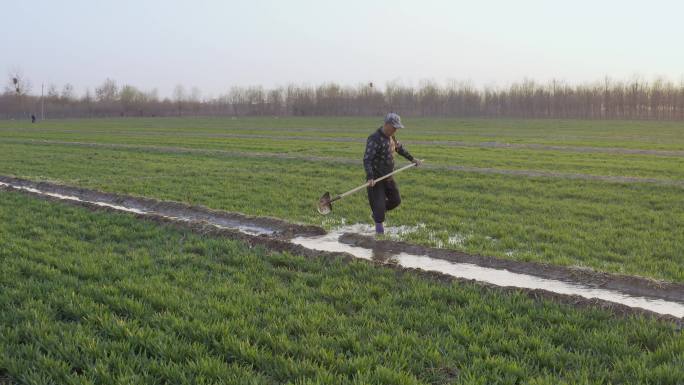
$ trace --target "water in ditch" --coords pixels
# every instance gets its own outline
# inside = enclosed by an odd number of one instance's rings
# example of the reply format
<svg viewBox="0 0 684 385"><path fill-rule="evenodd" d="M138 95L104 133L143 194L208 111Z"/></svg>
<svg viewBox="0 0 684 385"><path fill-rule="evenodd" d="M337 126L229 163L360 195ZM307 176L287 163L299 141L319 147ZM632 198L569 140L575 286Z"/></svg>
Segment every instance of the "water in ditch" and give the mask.
<svg viewBox="0 0 684 385"><path fill-rule="evenodd" d="M350 226L344 226L321 236L301 236L293 238L290 242L310 249L331 252L342 252L350 254L358 258L393 264L408 268L414 268L441 273L460 278L470 279L499 286L533 289L541 289L559 294L578 295L587 298L594 298L648 310L658 313L672 315L680 318L684 317L684 303L653 298L634 296L616 291L597 288L575 283L537 277L532 275L516 273L503 269L488 268L466 263L456 263L423 255L417 255L405 253L391 253L343 243L339 238L347 232L373 235L371 226L358 224ZM71 195L65 195L44 191L29 187L0 182L0 186L5 186L63 200L88 203L121 211L144 215L151 214L163 216L173 220L190 222L197 219L188 217L167 215L150 209L146 210L86 199ZM251 235L273 235L277 230L246 223L242 223L238 220L213 218L209 223L219 228L229 228ZM400 233L407 230L402 228L387 228L388 233Z"/></svg>
<svg viewBox="0 0 684 385"><path fill-rule="evenodd" d="M295 237L292 242L310 249L333 252L343 252L348 253L358 258L393 264L408 268L414 268L441 273L456 277L484 282L499 286L514 287L529 289L541 289L556 293L570 295L577 295L587 298L594 298L648 310L662 314L667 314L679 317L684 317L684 304L655 298L633 296L616 291L591 287L586 285L543 278L530 275L511 272L507 270L483 267L467 263L457 263L427 256L404 253L390 253L347 244L340 241L341 235L351 232L358 233L360 229L366 235L373 235L371 226L360 226L356 225L343 227L322 236L308 237Z"/></svg>

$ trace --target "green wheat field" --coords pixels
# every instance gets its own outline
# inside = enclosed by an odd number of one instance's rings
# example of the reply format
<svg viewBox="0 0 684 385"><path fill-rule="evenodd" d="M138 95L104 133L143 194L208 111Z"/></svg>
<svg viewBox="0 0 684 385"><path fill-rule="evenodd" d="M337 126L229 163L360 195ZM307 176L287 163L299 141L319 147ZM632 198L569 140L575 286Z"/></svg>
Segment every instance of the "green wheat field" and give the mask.
<svg viewBox="0 0 684 385"><path fill-rule="evenodd" d="M38 199L16 192L0 191L0 384L513 384L684 384L684 336L673 324L635 316L619 317L605 310L578 308L473 284L447 283L361 261L291 255L135 218L130 214L96 211ZM407 242L521 261L533 261L684 283L684 129L679 123L599 121L406 119L397 137L415 157L425 159L425 166L396 176L404 203L388 215L388 226L413 226L416 230L401 236ZM0 120L0 175L175 201L332 228L346 224L368 222L369 210L363 192L338 202L328 218L315 213L315 202L323 192L341 193L365 182L361 163L366 137L381 124L372 118L268 118L181 118L60 120L29 123Z"/></svg>

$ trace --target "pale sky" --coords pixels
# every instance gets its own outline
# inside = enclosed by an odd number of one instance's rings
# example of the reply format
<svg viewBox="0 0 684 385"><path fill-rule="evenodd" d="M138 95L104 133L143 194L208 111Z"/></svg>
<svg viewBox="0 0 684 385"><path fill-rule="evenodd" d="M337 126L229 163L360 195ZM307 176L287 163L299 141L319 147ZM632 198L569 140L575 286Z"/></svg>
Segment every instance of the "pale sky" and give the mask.
<svg viewBox="0 0 684 385"><path fill-rule="evenodd" d="M264 0L242 1L196 0L192 1L156 0L63 0L57 1L7 0L1 5L0 64L2 86L10 70L18 69L33 83L33 93L40 92L40 83L73 84L78 94L101 84L108 76L120 85L131 84L143 90L158 89L161 97L169 95L176 84L201 88L205 97L226 93L232 85L260 85L271 87L292 83L314 85L331 81L351 86L372 81L380 86L392 80L416 87L424 78L442 83L453 80L470 82L476 86L503 86L529 78L544 82L555 78L572 84L599 80L606 76L625 81L637 75L650 80L660 75L678 83L684 77L684 50L681 45L684 34L684 3L676 1L585 0L561 1L521 0L480 1L442 0L403 1L397 0Z"/></svg>

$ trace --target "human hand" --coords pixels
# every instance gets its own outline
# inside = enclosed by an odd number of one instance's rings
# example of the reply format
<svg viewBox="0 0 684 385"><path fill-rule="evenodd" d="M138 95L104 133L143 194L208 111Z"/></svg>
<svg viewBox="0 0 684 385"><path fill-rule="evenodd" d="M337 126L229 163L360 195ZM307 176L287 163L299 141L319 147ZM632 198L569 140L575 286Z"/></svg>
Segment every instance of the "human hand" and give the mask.
<svg viewBox="0 0 684 385"><path fill-rule="evenodd" d="M375 180L373 179L368 179L367 182L369 186L370 187L374 187L375 183Z"/></svg>
<svg viewBox="0 0 684 385"><path fill-rule="evenodd" d="M418 167L422 165L423 161L418 159L416 159L414 158L412 162L414 163L416 167Z"/></svg>

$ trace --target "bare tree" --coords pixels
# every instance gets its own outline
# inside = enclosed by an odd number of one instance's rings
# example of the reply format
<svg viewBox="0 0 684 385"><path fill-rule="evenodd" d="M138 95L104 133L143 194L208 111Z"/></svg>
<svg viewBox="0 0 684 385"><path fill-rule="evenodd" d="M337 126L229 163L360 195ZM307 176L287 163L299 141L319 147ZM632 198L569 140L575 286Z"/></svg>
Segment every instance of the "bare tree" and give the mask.
<svg viewBox="0 0 684 385"><path fill-rule="evenodd" d="M118 87L115 81L111 79L107 78L100 87L96 87L95 91L96 97L99 102L107 102L111 103L117 100L119 96L119 92Z"/></svg>
<svg viewBox="0 0 684 385"><path fill-rule="evenodd" d="M25 78L21 70L15 69L9 72L8 81L7 85L5 87L5 94L9 96L11 101L10 105L8 109L17 113L27 118L29 114L26 110L26 99L31 89L31 83L29 79Z"/></svg>
<svg viewBox="0 0 684 385"><path fill-rule="evenodd" d="M173 93L173 99L175 103L177 108L177 112L178 116L182 116L183 107L185 103L187 98L186 95L185 87L179 84L174 88Z"/></svg>
<svg viewBox="0 0 684 385"><path fill-rule="evenodd" d="M60 97L63 103L70 103L74 98L74 87L70 83L66 83L62 88L61 97Z"/></svg>
<svg viewBox="0 0 684 385"><path fill-rule="evenodd" d="M188 98L188 101L193 111L194 115L198 115L201 108L201 91L198 86L193 86L191 89L190 94Z"/></svg>
<svg viewBox="0 0 684 385"><path fill-rule="evenodd" d="M269 114L278 116L283 114L284 104L284 97L283 93L284 93L282 88L277 88L269 91L266 97L267 99L267 103L269 107Z"/></svg>
<svg viewBox="0 0 684 385"><path fill-rule="evenodd" d="M49 103L54 103L56 104L59 98L59 93L57 85L51 83L51 84L48 85L47 90L46 97Z"/></svg>
<svg viewBox="0 0 684 385"><path fill-rule="evenodd" d="M24 76L21 70L16 69L9 72L8 77L8 82L5 88L5 93L17 96L24 96L30 93L32 86L30 80L25 77Z"/></svg>
<svg viewBox="0 0 684 385"><path fill-rule="evenodd" d="M93 113L93 99L91 94L90 89L87 88L82 99L81 100L81 104L83 104L86 110L87 114L88 117L92 117Z"/></svg>
<svg viewBox="0 0 684 385"><path fill-rule="evenodd" d="M141 107L144 101L144 97L138 89L133 86L129 85L124 85L121 89L119 96L124 115L129 115L138 111L141 111Z"/></svg>
<svg viewBox="0 0 684 385"><path fill-rule="evenodd" d="M388 83L383 91L370 82L347 87L336 83L327 83L316 86L290 85L285 88L266 89L260 86L234 87L227 93L214 98L202 98L200 89L194 86L188 94L182 85L175 86L171 97L160 101L156 90L144 92L131 85L125 85L120 89L113 80L109 79L95 89L94 97L88 89L80 99L75 93L72 84L66 83L60 90L52 83L47 88L46 104L52 117L132 115L182 115L186 113L217 115L285 115L302 116L325 115L380 115L387 111L395 111L407 116L498 117L548 118L684 120L684 78L678 84L658 77L649 83L638 76L623 82L604 77L599 81L574 85L556 80L541 84L529 79L503 87L487 87L479 89L466 82L451 81L445 85L432 81L423 81L419 87L405 86L396 81ZM31 108L41 102L39 96L30 95L30 83L20 74L11 73L0 97L0 116L4 118L26 117Z"/></svg>

